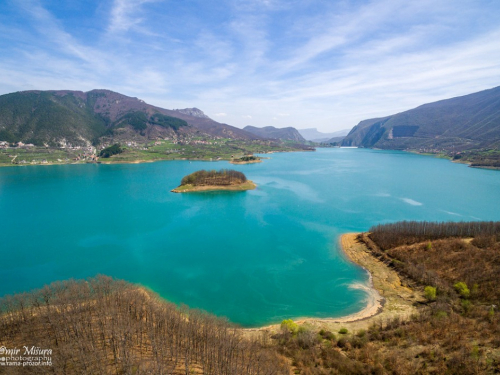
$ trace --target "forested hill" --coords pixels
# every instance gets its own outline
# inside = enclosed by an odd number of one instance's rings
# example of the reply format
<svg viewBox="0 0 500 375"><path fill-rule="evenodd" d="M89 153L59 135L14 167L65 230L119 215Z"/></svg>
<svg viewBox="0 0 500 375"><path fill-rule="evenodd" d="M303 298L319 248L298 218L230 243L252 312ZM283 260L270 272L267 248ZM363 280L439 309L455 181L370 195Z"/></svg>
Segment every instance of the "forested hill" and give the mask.
<svg viewBox="0 0 500 375"><path fill-rule="evenodd" d="M343 146L373 147L385 149L411 149L423 151L458 151L470 149L483 149L487 148L500 149L500 87L491 89L463 96L431 103L397 114L381 118L371 119L362 121L352 129L342 143Z"/></svg>
<svg viewBox="0 0 500 375"><path fill-rule="evenodd" d="M247 126L242 129L260 137L265 138L284 140L292 141L297 142L303 142L307 141L302 136L296 129L292 127L280 128L276 128L272 126L268 126L261 128L256 127L252 126Z"/></svg>
<svg viewBox="0 0 500 375"><path fill-rule="evenodd" d="M60 91L27 91L8 94L0 96L0 141L32 143L36 145L46 144L55 146L66 145L85 145L98 140L104 136L120 136L121 140L162 137L176 135L188 135L217 136L227 138L246 140L259 139L259 137L240 129L214 121L197 109L169 110L148 104L138 98L130 97L108 90L94 90L87 92L62 90Z"/></svg>

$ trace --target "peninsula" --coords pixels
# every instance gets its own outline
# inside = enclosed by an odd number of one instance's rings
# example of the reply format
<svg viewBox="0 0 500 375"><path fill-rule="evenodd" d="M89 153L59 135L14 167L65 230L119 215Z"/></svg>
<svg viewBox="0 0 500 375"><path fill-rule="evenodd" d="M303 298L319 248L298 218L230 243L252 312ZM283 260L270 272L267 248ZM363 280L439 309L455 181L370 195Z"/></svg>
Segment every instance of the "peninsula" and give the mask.
<svg viewBox="0 0 500 375"><path fill-rule="evenodd" d="M213 170L209 171L203 170L197 171L185 177L181 180L181 185L170 191L178 193L209 191L242 191L255 189L256 184L246 178L246 176L241 172L223 169L218 171Z"/></svg>

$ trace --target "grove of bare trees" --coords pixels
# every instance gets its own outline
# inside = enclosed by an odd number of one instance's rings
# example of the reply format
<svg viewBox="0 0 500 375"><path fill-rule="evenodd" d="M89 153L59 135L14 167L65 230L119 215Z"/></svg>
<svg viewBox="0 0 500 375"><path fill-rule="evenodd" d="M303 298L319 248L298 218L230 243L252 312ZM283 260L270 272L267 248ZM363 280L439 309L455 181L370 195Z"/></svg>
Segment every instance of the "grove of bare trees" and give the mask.
<svg viewBox="0 0 500 375"><path fill-rule="evenodd" d="M468 238L480 236L491 236L500 235L500 222L472 221L474 222L443 222L411 221L401 221L396 223L375 225L369 229L370 236L383 250L403 245L407 245L428 240L433 240L452 237L457 237Z"/></svg>
<svg viewBox="0 0 500 375"><path fill-rule="evenodd" d="M20 348L25 345L52 349L52 366L38 367L0 367L0 373L17 374L33 373L70 374L217 374L289 374L289 366L286 360L272 348L266 347L259 340L245 338L239 330L224 320L200 311L178 306L164 301L151 292L131 284L104 276L99 276L83 281L56 282L35 291L3 297L0 301L0 346Z"/></svg>
<svg viewBox="0 0 500 375"><path fill-rule="evenodd" d="M223 169L219 171L212 170L208 171L204 170L197 171L189 175L184 177L181 182L181 185L186 185L191 184L197 186L214 185L218 186L223 185L229 185L240 184L246 182L247 180L246 176L241 172L233 170Z"/></svg>

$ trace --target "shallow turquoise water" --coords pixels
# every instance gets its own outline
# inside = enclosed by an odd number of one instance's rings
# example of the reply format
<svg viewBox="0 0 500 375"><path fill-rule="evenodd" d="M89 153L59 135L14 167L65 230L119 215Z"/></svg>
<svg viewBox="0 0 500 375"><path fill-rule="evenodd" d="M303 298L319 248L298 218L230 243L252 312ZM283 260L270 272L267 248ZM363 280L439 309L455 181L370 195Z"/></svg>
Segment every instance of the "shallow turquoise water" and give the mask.
<svg viewBox="0 0 500 375"><path fill-rule="evenodd" d="M0 168L0 295L37 288L55 280L87 277L102 273L148 286L167 299L210 311L245 326L256 326L302 316L333 317L357 312L364 307L364 291L349 288L351 284L367 282L367 275L362 269L348 262L338 250L337 241L341 233L366 230L373 224L403 220L500 220L500 172L468 168L448 161L405 153L356 149L325 149L309 153L272 154L271 159L259 164L232 166L225 162L214 163L181 161L126 165L82 165L6 168ZM231 193L174 194L169 192L185 174L201 169L235 168L242 171L259 186L255 191Z"/></svg>

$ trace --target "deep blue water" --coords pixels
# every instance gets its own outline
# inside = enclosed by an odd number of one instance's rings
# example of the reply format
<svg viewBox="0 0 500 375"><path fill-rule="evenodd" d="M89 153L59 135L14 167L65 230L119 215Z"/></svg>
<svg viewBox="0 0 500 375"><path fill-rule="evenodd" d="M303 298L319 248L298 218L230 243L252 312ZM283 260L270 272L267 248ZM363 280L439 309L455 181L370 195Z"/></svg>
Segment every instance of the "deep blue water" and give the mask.
<svg viewBox="0 0 500 375"><path fill-rule="evenodd" d="M500 172L470 168L444 160L407 153L358 149L321 149L315 152L272 154L264 163L234 166L222 161L216 163L180 161L143 164L99 165L33 166L0 169L0 295L37 288L56 280L88 277L101 273L145 285L169 300L209 311L246 326L263 325L301 316L334 317L357 312L364 307L364 291L348 288L351 284L368 282L363 270L347 261L338 249L338 235L347 232L368 230L371 225L402 220L500 220ZM259 186L255 191L184 194L171 193L183 176L199 169L215 169L234 168L242 171Z"/></svg>

